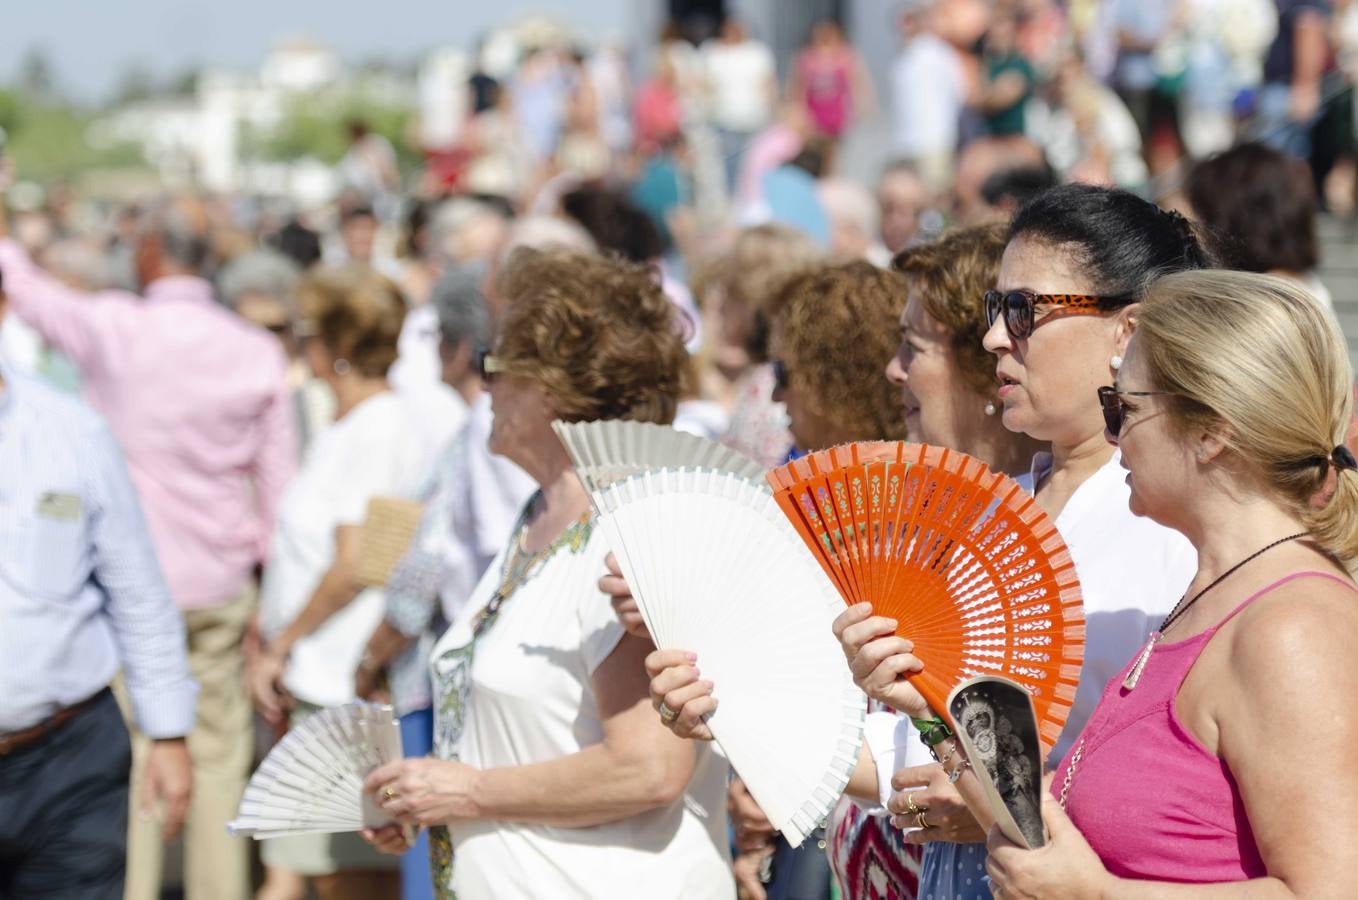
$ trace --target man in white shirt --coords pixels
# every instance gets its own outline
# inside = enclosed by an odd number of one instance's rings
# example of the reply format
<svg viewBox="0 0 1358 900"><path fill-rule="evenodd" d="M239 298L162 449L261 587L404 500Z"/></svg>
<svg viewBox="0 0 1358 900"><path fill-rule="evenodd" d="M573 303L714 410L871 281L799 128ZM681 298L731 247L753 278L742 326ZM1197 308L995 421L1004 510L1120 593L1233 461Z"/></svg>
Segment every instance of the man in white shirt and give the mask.
<svg viewBox="0 0 1358 900"><path fill-rule="evenodd" d="M932 192L941 193L948 188L958 139L959 122L966 96L965 75L957 51L935 32L933 0L915 0L901 16L900 23L904 45L892 67L893 135L894 147L899 156L914 163Z"/></svg>
<svg viewBox="0 0 1358 900"><path fill-rule="evenodd" d="M711 100L710 119L720 138L729 185L733 184L745 148L755 135L770 122L777 98L776 66L774 56L767 45L749 37L742 23L735 18L727 18L718 37L702 47L702 59L706 81Z"/></svg>

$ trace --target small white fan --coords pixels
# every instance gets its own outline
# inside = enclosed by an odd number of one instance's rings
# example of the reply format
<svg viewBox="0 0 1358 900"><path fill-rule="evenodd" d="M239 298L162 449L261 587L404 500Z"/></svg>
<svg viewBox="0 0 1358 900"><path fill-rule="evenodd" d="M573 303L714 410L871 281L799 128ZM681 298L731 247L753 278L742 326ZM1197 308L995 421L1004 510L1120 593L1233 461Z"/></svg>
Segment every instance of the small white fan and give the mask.
<svg viewBox="0 0 1358 900"><path fill-rule="evenodd" d="M840 798L858 758L866 702L854 683L830 624L844 606L833 584L804 548L803 542L766 489L731 472L659 468L604 487L596 496L601 526L657 646L696 652L703 677L714 681L718 708L707 720L712 733L770 821L795 847L818 826Z"/></svg>
<svg viewBox="0 0 1358 900"><path fill-rule="evenodd" d="M667 426L623 420L608 420L592 422L553 422L553 427L566 449L583 484L592 495L607 485L647 470L685 467L704 468L733 473L768 490L765 480L765 469L753 460L725 446Z"/></svg>
<svg viewBox="0 0 1358 900"><path fill-rule="evenodd" d="M355 703L320 710L292 729L272 748L248 783L236 819L227 826L232 834L260 839L301 834L357 831L391 821L362 790L363 779L375 768L401 756L400 733L390 705Z"/></svg>

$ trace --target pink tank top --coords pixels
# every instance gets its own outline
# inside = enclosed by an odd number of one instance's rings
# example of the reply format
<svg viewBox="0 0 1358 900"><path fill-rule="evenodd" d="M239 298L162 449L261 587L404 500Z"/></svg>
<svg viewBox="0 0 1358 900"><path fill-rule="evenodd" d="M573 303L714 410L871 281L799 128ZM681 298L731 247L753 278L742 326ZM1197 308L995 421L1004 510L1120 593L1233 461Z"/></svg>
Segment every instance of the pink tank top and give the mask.
<svg viewBox="0 0 1358 900"><path fill-rule="evenodd" d="M1178 690L1207 643L1224 624L1261 596L1299 577L1324 577L1353 588L1353 584L1328 573L1307 570L1287 576L1254 593L1213 628L1183 641L1158 644L1132 692L1121 685L1134 660L1109 682L1079 741L1056 771L1051 792L1058 798L1074 753L1083 745L1067 798L1067 812L1111 873L1126 878L1186 883L1215 883L1245 880L1267 875L1237 786L1225 762L1208 751L1180 722L1175 706Z"/></svg>

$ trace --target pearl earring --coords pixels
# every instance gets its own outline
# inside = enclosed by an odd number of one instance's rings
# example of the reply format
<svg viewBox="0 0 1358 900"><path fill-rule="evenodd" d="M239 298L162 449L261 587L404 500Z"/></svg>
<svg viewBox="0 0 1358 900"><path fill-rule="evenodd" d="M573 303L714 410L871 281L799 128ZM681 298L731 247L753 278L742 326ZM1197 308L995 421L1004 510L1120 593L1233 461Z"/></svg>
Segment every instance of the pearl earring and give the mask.
<svg viewBox="0 0 1358 900"><path fill-rule="evenodd" d="M997 408L993 401L987 401L983 409L985 416L992 416L996 414Z"/></svg>
<svg viewBox="0 0 1358 900"><path fill-rule="evenodd" d="M351 364L346 360L341 358L335 360L332 366L335 375L343 377L351 372Z"/></svg>
<svg viewBox="0 0 1358 900"><path fill-rule="evenodd" d="M1123 362L1123 358L1119 355L1113 355L1110 359L1110 367L1115 371L1119 370Z"/></svg>

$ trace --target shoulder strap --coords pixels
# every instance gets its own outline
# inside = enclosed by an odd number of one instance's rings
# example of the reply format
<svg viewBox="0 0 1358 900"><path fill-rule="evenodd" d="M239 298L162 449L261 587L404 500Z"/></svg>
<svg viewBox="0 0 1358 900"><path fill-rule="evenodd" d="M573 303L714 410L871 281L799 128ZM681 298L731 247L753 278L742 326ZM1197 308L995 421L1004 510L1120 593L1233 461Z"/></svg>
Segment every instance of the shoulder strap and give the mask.
<svg viewBox="0 0 1358 900"><path fill-rule="evenodd" d="M1318 577L1333 581L1358 594L1358 588L1352 580L1340 577L1332 573L1315 570L1305 570L1299 572L1295 572L1274 581L1254 593L1236 607L1206 633L1210 635L1216 632L1238 614L1259 598L1294 580L1307 577Z"/></svg>

